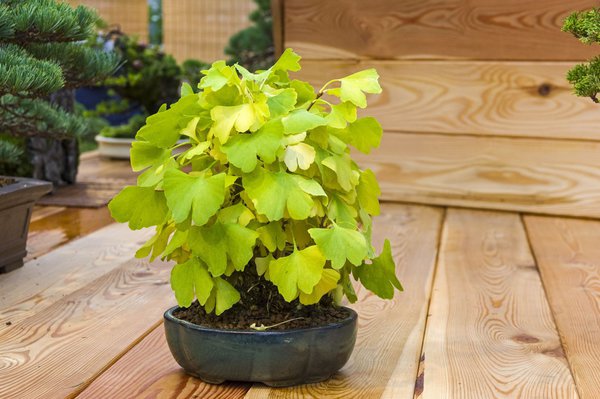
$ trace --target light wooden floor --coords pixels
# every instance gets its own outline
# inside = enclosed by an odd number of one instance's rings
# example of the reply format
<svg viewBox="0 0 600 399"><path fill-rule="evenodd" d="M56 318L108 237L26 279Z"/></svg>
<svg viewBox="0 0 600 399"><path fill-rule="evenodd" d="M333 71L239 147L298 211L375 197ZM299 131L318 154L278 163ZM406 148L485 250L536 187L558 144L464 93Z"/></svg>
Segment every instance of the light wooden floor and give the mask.
<svg viewBox="0 0 600 399"><path fill-rule="evenodd" d="M210 386L183 373L168 352L161 322L162 312L175 303L168 282L170 266L132 258L136 249L151 232L130 232L125 225L112 224L105 208L82 210L49 207L36 209L30 235L30 260L22 269L0 277L0 398L416 398L600 398L600 221L486 211L401 204L383 204L383 214L375 220L375 245L380 249L386 236L391 240L405 292L386 302L360 289L360 301L353 306L360 314L357 346L348 364L329 382L286 389L271 389L259 384L228 383L221 386Z"/></svg>

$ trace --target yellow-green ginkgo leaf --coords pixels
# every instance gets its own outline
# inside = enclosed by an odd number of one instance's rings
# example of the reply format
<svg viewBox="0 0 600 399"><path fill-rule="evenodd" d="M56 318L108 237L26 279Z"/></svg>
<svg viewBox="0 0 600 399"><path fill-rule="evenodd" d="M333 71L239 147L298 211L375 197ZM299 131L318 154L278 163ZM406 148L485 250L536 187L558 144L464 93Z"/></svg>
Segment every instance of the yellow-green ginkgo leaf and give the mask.
<svg viewBox="0 0 600 399"><path fill-rule="evenodd" d="M260 240L267 249L271 252L275 252L277 249L282 250L285 248L286 240L286 235L284 230L280 221L271 222L263 226L257 228L256 230L259 235Z"/></svg>
<svg viewBox="0 0 600 399"><path fill-rule="evenodd" d="M280 70L299 71L301 68L299 61L302 58L291 49L287 48L276 62L270 69L274 71Z"/></svg>
<svg viewBox="0 0 600 399"><path fill-rule="evenodd" d="M164 191L169 207L172 212L173 218L176 223L182 222L188 218L191 212L194 223L198 225L204 225L219 209L225 198L225 184L226 176L224 172L210 177L200 176L191 176L179 170L175 169L165 171L163 186Z"/></svg>
<svg viewBox="0 0 600 399"><path fill-rule="evenodd" d="M299 144L291 145L287 146L284 153L284 161L289 171L294 172L299 168L303 170L307 170L310 166L314 162L316 153L314 148L310 145L305 143L297 143Z"/></svg>
<svg viewBox="0 0 600 399"><path fill-rule="evenodd" d="M351 144L360 151L367 154L371 152L372 149L380 146L383 131L381 126L375 118L369 117L365 117L357 120L352 123L348 124L346 128L342 129L330 129L331 133L346 143Z"/></svg>
<svg viewBox="0 0 600 399"><path fill-rule="evenodd" d="M206 75L200 80L199 87L204 89L209 88L216 91L219 90L228 83L239 83L239 78L234 68L230 66L226 65L225 61L217 61L207 70L201 71Z"/></svg>
<svg viewBox="0 0 600 399"><path fill-rule="evenodd" d="M269 108L271 117L275 117L288 114L295 106L297 98L297 94L294 90L290 88L276 90L267 100L267 104Z"/></svg>
<svg viewBox="0 0 600 399"><path fill-rule="evenodd" d="M298 109L293 111L282 119L285 134L295 134L305 132L316 127L326 125L327 121L325 118L310 112L304 109Z"/></svg>
<svg viewBox="0 0 600 399"><path fill-rule="evenodd" d="M170 150L158 147L151 143L144 141L134 141L131 146L130 155L132 170L135 171L140 171L148 167L164 163L170 155Z"/></svg>
<svg viewBox="0 0 600 399"><path fill-rule="evenodd" d="M333 128L342 129L346 127L348 122L353 122L356 120L357 116L356 106L349 102L341 102L341 103L332 105L330 113L327 115L328 125Z"/></svg>
<svg viewBox="0 0 600 399"><path fill-rule="evenodd" d="M180 137L181 125L185 120L185 123L189 122L189 117L185 115L194 115L200 113L201 110L198 99L198 95L194 94L183 97L175 103L169 108L150 116L146 120L146 124L137 132L136 137L139 140L143 140L151 143L158 147L168 149L174 145Z"/></svg>
<svg viewBox="0 0 600 399"><path fill-rule="evenodd" d="M380 207L378 198L381 193L381 191L375 176L371 170L367 169L361 172L357 189L357 196L360 206L371 215L378 215L380 212Z"/></svg>
<svg viewBox="0 0 600 399"><path fill-rule="evenodd" d="M269 265L269 275L272 283L277 286L280 293L286 301L290 302L298 296L299 290L305 293L310 294L321 279L325 258L317 246L311 246L301 250L295 249L291 255L273 260Z"/></svg>
<svg viewBox="0 0 600 399"><path fill-rule="evenodd" d="M113 218L119 223L129 222L129 228L135 230L160 224L165 221L168 210L167 204L164 193L160 191L156 191L151 187L127 186L109 202L108 207Z"/></svg>
<svg viewBox="0 0 600 399"><path fill-rule="evenodd" d="M316 181L297 175L288 173L284 171L272 172L259 167L254 172L243 177L243 185L257 212L264 215L271 221L279 220L284 217L285 210L292 219L303 220L309 217L313 208L314 204L313 196L326 196L321 186Z"/></svg>
<svg viewBox="0 0 600 399"><path fill-rule="evenodd" d="M255 243L259 233L235 223L226 223L216 222L215 225L202 227L192 226L189 234L189 243L193 253L206 263L211 274L216 277L224 274L227 268L228 259L236 270L243 270L252 257Z"/></svg>
<svg viewBox="0 0 600 399"><path fill-rule="evenodd" d="M230 163L239 168L246 174L254 170L258 162L257 157L259 157L266 163L271 163L275 161L277 152L281 146L281 140L283 136L283 128L280 120L275 120L265 124L256 132L248 134L240 134L233 137L220 149L226 154Z"/></svg>
<svg viewBox="0 0 600 399"><path fill-rule="evenodd" d="M379 76L375 69L368 69L353 74L339 80L341 84L340 92L340 99L343 101L349 101L361 108L365 108L367 105L366 97L364 93L372 93L374 94L381 93L382 89L378 82Z"/></svg>
<svg viewBox="0 0 600 399"><path fill-rule="evenodd" d="M364 264L353 269L354 276L360 281L363 286L375 294L384 299L392 299L394 295L394 287L402 292L403 288L395 273L395 263L392 255L390 242L386 239L384 243L384 248L379 257L372 259L372 264Z"/></svg>
<svg viewBox="0 0 600 399"><path fill-rule="evenodd" d="M363 235L354 229L345 228L335 224L330 228L313 228L309 230L309 233L319 248L323 253L327 259L331 260L331 264L333 268L338 269L342 268L347 260L354 265L360 265L368 255L369 245Z"/></svg>
<svg viewBox="0 0 600 399"><path fill-rule="evenodd" d="M201 261L194 257L184 263L175 265L171 272L171 287L175 294L176 299L179 306L186 308L190 306L196 296L200 305L204 305L210 295L214 285L212 278Z"/></svg>
<svg viewBox="0 0 600 399"><path fill-rule="evenodd" d="M340 274L336 270L330 269L324 269L322 273L321 279L313 289L311 293L307 294L301 291L300 290L299 299L301 304L307 305L311 305L315 304L319 302L323 296L335 289L340 278Z"/></svg>
<svg viewBox="0 0 600 399"><path fill-rule="evenodd" d="M340 155L336 154L326 158L322 162L323 165L335 172L337 179L337 181L343 190L350 191L358 182L358 177L353 172L350 156L347 154L342 154Z"/></svg>
<svg viewBox="0 0 600 399"><path fill-rule="evenodd" d="M227 281L222 278L218 277L213 280L215 285L214 289L216 293L215 304L215 315L221 315L225 311L229 309L234 305L240 300L240 295L238 291Z"/></svg>
<svg viewBox="0 0 600 399"><path fill-rule="evenodd" d="M219 139L222 144L225 144L229 138L234 125L237 132L246 132L254 122L254 114L250 104L241 104L234 106L215 106L211 111L211 118L213 119L214 123L210 131L213 135Z"/></svg>
<svg viewBox="0 0 600 399"><path fill-rule="evenodd" d="M358 215L356 210L353 206L348 204L344 198L340 195L336 193L331 193L333 194L329 194L328 213L329 217L335 221L338 224L344 227L351 228L356 228L357 225L356 218Z"/></svg>

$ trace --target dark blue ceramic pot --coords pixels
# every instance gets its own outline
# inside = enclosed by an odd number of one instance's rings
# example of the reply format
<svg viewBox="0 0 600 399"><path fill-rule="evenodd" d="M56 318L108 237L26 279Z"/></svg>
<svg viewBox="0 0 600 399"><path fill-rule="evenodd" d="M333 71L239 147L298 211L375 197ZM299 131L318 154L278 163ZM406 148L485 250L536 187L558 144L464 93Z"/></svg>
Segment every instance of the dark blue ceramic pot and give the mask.
<svg viewBox="0 0 600 399"><path fill-rule="evenodd" d="M209 383L218 384L227 381L261 382L270 386L279 387L318 382L328 379L346 364L354 347L357 329L357 313L348 307L349 317L339 322L320 327L279 331L246 331L222 330L203 327L184 321L173 316L174 307L165 312L164 317L167 342L176 361L188 373Z"/></svg>

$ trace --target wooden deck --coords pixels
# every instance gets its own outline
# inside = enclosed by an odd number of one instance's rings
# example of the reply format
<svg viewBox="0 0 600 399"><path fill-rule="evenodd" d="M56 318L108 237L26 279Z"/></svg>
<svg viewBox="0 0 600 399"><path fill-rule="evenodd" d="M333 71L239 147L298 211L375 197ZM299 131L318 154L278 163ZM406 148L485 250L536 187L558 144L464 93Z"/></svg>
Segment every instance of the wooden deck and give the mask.
<svg viewBox="0 0 600 399"><path fill-rule="evenodd" d="M22 269L0 277L0 398L394 398L600 398L600 221L488 211L386 203L375 223L375 246L381 248L385 236L391 239L400 277L407 291L386 302L360 289L360 301L352 306L360 313L358 342L349 363L329 382L284 389L272 389L259 384L229 383L213 387L185 374L173 360L166 345L161 320L163 311L175 303L168 283L170 268L165 263L133 259L133 253L151 232L130 232L126 225L112 224L106 208L84 209L45 207L36 209L30 234L28 262Z"/></svg>

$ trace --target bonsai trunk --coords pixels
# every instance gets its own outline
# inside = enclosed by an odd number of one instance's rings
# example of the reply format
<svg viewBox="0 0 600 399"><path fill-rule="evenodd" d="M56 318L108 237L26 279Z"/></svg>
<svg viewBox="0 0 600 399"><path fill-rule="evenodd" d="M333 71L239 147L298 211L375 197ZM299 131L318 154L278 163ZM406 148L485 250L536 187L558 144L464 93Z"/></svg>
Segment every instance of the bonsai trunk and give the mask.
<svg viewBox="0 0 600 399"><path fill-rule="evenodd" d="M28 148L33 168L33 178L50 181L56 185L75 184L79 160L79 152L78 143L76 138L61 139L59 140L33 137L28 140ZM49 100L64 109L70 112L74 111L74 90L62 90L51 95Z"/></svg>

